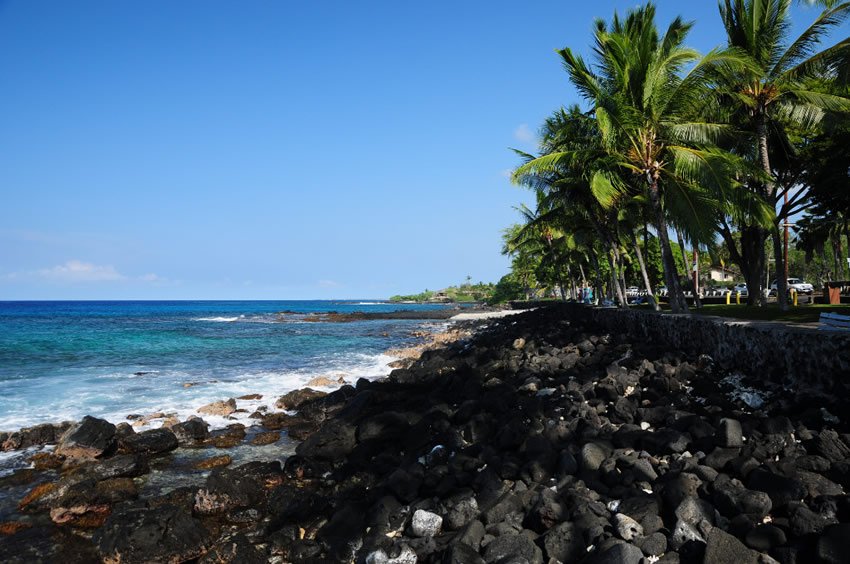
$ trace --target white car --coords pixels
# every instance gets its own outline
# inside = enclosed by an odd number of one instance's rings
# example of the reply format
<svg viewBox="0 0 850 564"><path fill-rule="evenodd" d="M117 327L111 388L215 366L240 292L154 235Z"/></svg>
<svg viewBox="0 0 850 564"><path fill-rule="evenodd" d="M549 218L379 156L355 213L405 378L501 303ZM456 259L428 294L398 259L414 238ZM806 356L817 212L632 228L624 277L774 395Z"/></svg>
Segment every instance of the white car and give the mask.
<svg viewBox="0 0 850 564"><path fill-rule="evenodd" d="M787 278L787 290L794 289L799 293L812 294L814 289L812 284L806 282L798 278ZM770 291L777 291L777 282L775 279L770 286Z"/></svg>
<svg viewBox="0 0 850 564"><path fill-rule="evenodd" d="M733 287L732 292L733 293L739 293L742 295L748 295L748 288L746 283L742 283L737 285Z"/></svg>
<svg viewBox="0 0 850 564"><path fill-rule="evenodd" d="M629 295L635 295L639 294L640 290L639 287L635 286L631 286L627 288L626 293Z"/></svg>

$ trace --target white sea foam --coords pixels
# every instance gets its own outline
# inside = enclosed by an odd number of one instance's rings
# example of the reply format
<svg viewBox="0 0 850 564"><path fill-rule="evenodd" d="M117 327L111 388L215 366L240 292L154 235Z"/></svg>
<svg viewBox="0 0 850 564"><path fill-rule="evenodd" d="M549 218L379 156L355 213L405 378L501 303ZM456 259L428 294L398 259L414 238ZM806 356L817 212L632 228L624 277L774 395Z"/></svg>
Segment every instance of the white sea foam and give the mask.
<svg viewBox="0 0 850 564"><path fill-rule="evenodd" d="M220 322L234 322L239 320L244 319L244 315L233 317L207 317L195 318L194 321Z"/></svg>
<svg viewBox="0 0 850 564"><path fill-rule="evenodd" d="M353 305L387 305L388 302L357 302L357 303Z"/></svg>
<svg viewBox="0 0 850 564"><path fill-rule="evenodd" d="M248 416L262 406L267 406L270 412L276 411L274 404L278 397L290 391L305 387L308 382L317 377L325 377L332 381L342 377L344 381L353 384L360 378L375 379L386 376L390 370L388 364L396 358L386 355L349 354L329 357L320 368L285 371L266 371L217 374L213 371L203 376L175 370L140 377L125 373L121 375L113 373L92 375L91 385L77 388L71 393L55 397L46 408L34 409L25 405L0 414L0 430L11 431L45 422L76 421L87 415L104 418L114 423L126 421L129 414L147 415L158 412L173 414L182 421L193 415L202 417L214 428L222 428L237 421L251 426L255 421ZM237 400L237 408L246 411L232 414L231 418L197 414L197 409L214 401L261 393L262 400ZM163 419L154 419L138 430L160 427ZM109 378L108 386L103 383L102 378ZM331 391L337 385L320 389Z"/></svg>

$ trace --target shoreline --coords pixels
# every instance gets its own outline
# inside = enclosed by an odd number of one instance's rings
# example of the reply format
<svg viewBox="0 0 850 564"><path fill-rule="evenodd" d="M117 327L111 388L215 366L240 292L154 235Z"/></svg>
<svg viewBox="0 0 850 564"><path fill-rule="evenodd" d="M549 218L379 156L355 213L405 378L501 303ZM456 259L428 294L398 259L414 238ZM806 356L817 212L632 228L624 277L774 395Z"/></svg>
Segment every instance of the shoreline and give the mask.
<svg viewBox="0 0 850 564"><path fill-rule="evenodd" d="M529 562L688 561L812 561L848 536L838 534L850 516L848 424L838 406L796 396L793 390L766 388L756 376L725 373L707 356L680 353L565 317L564 308L546 307L509 318L478 323L474 335L421 351L420 358L376 381L360 380L317 398L302 390L287 394L291 414L282 414L275 422L295 440L294 454L279 451L274 460L219 468L199 479L203 482L151 497L127 490L147 473L129 463L165 464L169 456L152 448L169 431L153 430L116 441L123 454L109 454L53 477L45 486L24 486L23 517L0 524L0 558L25 549L44 551L66 549L69 540L56 532L76 530L94 532L80 554L122 562L241 555L224 561L408 562L525 560ZM130 533L148 521L164 519L180 524L147 543ZM128 467L120 476L102 480L103 467Z"/></svg>

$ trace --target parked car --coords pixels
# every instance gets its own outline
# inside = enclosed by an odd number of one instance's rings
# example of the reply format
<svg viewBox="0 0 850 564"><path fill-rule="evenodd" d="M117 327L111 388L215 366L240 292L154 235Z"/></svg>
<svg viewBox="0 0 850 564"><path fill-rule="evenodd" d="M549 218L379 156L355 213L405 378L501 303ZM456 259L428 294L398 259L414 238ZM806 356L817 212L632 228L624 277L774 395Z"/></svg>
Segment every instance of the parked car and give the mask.
<svg viewBox="0 0 850 564"><path fill-rule="evenodd" d="M635 286L631 286L627 288L626 293L630 295L635 295L639 293L640 291L639 287Z"/></svg>
<svg viewBox="0 0 850 564"><path fill-rule="evenodd" d="M793 288L799 293L812 294L814 290L813 285L798 278L787 278L787 288L789 291ZM770 291L777 291L777 282L775 279L770 286Z"/></svg>
<svg viewBox="0 0 850 564"><path fill-rule="evenodd" d="M742 296L743 295L748 295L748 288L746 283L741 283L743 284L738 284L733 287L732 292L735 293L740 292Z"/></svg>

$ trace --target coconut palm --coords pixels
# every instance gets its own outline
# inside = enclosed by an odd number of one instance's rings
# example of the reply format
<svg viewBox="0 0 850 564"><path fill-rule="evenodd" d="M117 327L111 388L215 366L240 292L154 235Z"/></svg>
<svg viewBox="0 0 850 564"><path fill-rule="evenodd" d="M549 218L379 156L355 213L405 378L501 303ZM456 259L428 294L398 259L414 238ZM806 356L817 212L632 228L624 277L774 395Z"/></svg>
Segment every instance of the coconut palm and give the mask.
<svg viewBox="0 0 850 564"><path fill-rule="evenodd" d="M675 312L686 312L688 308L677 275L668 234L667 208L690 207L696 217L706 217L696 211L712 209L734 183L734 173L738 164L735 157L710 145L729 130L726 126L697 117L707 89L720 68L734 69L746 66L747 62L735 52L716 50L703 57L682 45L692 25L676 18L661 36L656 28L654 5L649 4L629 12L623 21L616 13L610 25L600 20L596 25L593 69L569 48L559 51L571 79L582 96L592 104L605 149L620 170L596 174L593 178L599 192L616 191L615 178L624 171L630 172L633 184L641 186L647 193L661 247L665 280L669 290L671 308Z"/></svg>
<svg viewBox="0 0 850 564"><path fill-rule="evenodd" d="M793 150L786 131L788 126L810 130L818 124L827 111L850 111L850 100L814 87L812 78L828 79L844 74L850 57L850 38L844 38L832 46L819 50L826 35L850 16L850 2L823 1L818 3L826 7L809 27L795 40L789 42L790 12L791 0L723 0L719 7L729 46L747 55L752 63L744 67L726 68L718 90L722 96L717 108L729 114L731 120L741 129L750 133L750 151L744 150L761 169L764 178L749 178L750 187L775 208L793 187L787 185L778 187L775 181L779 171L771 164L784 159L776 153ZM747 276L752 301L761 295L761 275L764 263L764 242L768 234L772 237L778 273L783 271L783 255L779 232L779 225L788 219L792 206L784 205L776 216L769 233L757 224L742 228L742 248L756 255L749 263L741 265ZM777 277L780 306L786 307L786 279L781 275Z"/></svg>
<svg viewBox="0 0 850 564"><path fill-rule="evenodd" d="M622 255L619 243L619 230L615 205L619 197L625 193L625 186L615 178L607 180L603 178L615 163L601 145L599 131L594 118L581 112L576 105L568 109L561 109L551 116L544 124L540 146L541 154L537 156L518 152L525 162L514 171L511 179L516 183L536 190L543 196L541 202L546 209L570 213L574 222L579 215L592 227L605 250L605 256L613 278L611 286L617 300L623 308L627 306L625 291L620 274L622 263Z"/></svg>

